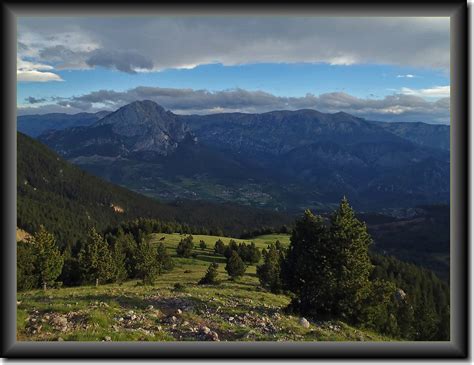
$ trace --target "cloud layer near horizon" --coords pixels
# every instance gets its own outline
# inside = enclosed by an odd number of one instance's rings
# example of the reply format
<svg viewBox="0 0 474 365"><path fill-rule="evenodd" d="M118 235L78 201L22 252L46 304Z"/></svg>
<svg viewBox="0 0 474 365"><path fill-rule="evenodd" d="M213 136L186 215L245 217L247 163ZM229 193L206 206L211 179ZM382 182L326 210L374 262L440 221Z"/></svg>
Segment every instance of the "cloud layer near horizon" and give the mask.
<svg viewBox="0 0 474 365"><path fill-rule="evenodd" d="M274 17L169 17L96 18L19 18L18 49L20 67L29 61L28 67L18 68L18 79L26 81L58 81L62 79L53 71L68 69L86 69L100 66L128 73L156 71L171 68L192 68L198 65L217 63L232 65L267 62L288 63L302 62L344 65L370 63L435 68L449 70L449 18L412 18L408 17L358 18Z"/></svg>
<svg viewBox="0 0 474 365"><path fill-rule="evenodd" d="M152 100L166 108L178 114L205 114L221 112L240 112L257 113L276 110L314 109L324 112L333 113L342 111L369 119L388 121L422 121L430 123L449 123L449 89L439 96L446 96L434 101L429 101L420 96L429 93L425 88L420 91L410 89L407 93L403 93L386 96L382 99L370 99L360 98L341 92L326 93L318 95L308 94L302 97L288 97L278 96L262 91L252 91L240 89L235 89L212 92L203 90L151 87L140 86L126 91L100 90L83 95L66 98L55 97L49 101L27 98L26 103L18 108L18 115L53 113L52 112L76 113L81 112L96 112L100 110L115 110L124 105L137 100ZM440 93L439 88L434 88Z"/></svg>

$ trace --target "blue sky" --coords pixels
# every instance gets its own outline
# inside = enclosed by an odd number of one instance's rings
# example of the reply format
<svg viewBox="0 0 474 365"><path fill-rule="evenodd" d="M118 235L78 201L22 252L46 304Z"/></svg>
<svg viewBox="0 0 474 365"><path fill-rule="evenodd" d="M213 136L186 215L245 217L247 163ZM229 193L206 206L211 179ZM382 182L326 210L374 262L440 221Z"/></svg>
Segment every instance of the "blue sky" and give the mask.
<svg viewBox="0 0 474 365"><path fill-rule="evenodd" d="M388 22L377 19L282 18L254 19L233 18L224 22L218 18L146 18L138 23L136 19L102 21L88 18L52 19L24 18L19 21L17 104L19 114L94 111L102 109L115 109L135 98L148 97L179 113L204 113L218 111L260 112L281 108L294 109L308 107L327 112L344 111L372 119L413 121L420 120L435 123L449 123L449 22L445 19L391 18ZM245 92L245 101L236 103L235 98L241 97ZM101 100L97 97L106 94L108 98Z"/></svg>

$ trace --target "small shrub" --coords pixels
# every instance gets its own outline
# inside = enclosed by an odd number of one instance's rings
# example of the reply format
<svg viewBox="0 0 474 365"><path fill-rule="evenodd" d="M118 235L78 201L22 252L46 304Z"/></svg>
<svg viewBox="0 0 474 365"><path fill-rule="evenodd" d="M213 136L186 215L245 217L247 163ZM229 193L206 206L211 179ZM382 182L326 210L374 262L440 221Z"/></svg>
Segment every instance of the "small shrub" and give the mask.
<svg viewBox="0 0 474 365"><path fill-rule="evenodd" d="M218 275L218 264L214 262L209 265L209 266L206 273L203 278L202 277L198 283L200 285L214 285L218 283L217 277Z"/></svg>

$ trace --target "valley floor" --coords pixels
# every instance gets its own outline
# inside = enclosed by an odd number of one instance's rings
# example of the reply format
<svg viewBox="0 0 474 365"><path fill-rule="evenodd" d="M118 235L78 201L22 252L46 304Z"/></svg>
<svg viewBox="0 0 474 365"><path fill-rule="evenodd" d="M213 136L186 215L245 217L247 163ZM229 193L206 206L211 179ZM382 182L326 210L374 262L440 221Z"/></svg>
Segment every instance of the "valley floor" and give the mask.
<svg viewBox="0 0 474 365"><path fill-rule="evenodd" d="M154 286L144 286L138 281L129 281L121 285L117 284L102 285L98 287L88 286L21 292L17 295L17 340L22 341L258 341L387 341L392 340L367 330L351 327L341 322L305 322L301 317L285 314L283 310L291 300L288 296L272 294L261 288L255 273L256 267L250 266L243 277L235 281L229 280L226 272L224 258L213 254L214 244L219 237L194 235L195 248L202 238L207 244L207 250L195 249L196 258L179 258L174 255L176 246L182 236L175 234L157 234L153 236L153 242L164 242L176 264L174 270L159 277ZM219 284L211 286L197 285L211 261L219 262ZM284 244L288 244L288 235L259 236L252 240L260 249L277 239ZM224 243L228 244L229 238L222 237Z"/></svg>

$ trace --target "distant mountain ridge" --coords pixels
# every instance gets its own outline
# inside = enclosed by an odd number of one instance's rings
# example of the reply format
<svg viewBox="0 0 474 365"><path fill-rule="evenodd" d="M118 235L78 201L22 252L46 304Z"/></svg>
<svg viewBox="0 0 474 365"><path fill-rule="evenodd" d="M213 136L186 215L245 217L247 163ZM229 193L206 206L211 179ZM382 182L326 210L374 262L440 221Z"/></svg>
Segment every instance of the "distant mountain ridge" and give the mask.
<svg viewBox="0 0 474 365"><path fill-rule="evenodd" d="M370 121L344 113L326 114L314 110L276 111L259 114L229 113L206 115L177 115L164 109L153 101L137 101L121 108L90 125L44 133L39 139L67 158L93 173L142 193L163 198L184 198L228 201L277 209L296 210L306 207L329 210L343 195L347 195L358 209L396 208L449 201L449 151L445 139L446 128L426 125L410 127Z"/></svg>
<svg viewBox="0 0 474 365"><path fill-rule="evenodd" d="M111 112L105 111L100 111L96 113L81 113L75 114L53 113L38 115L25 115L17 117L17 130L32 137L36 137L43 133L52 130L60 130L74 127L91 125L109 114Z"/></svg>

